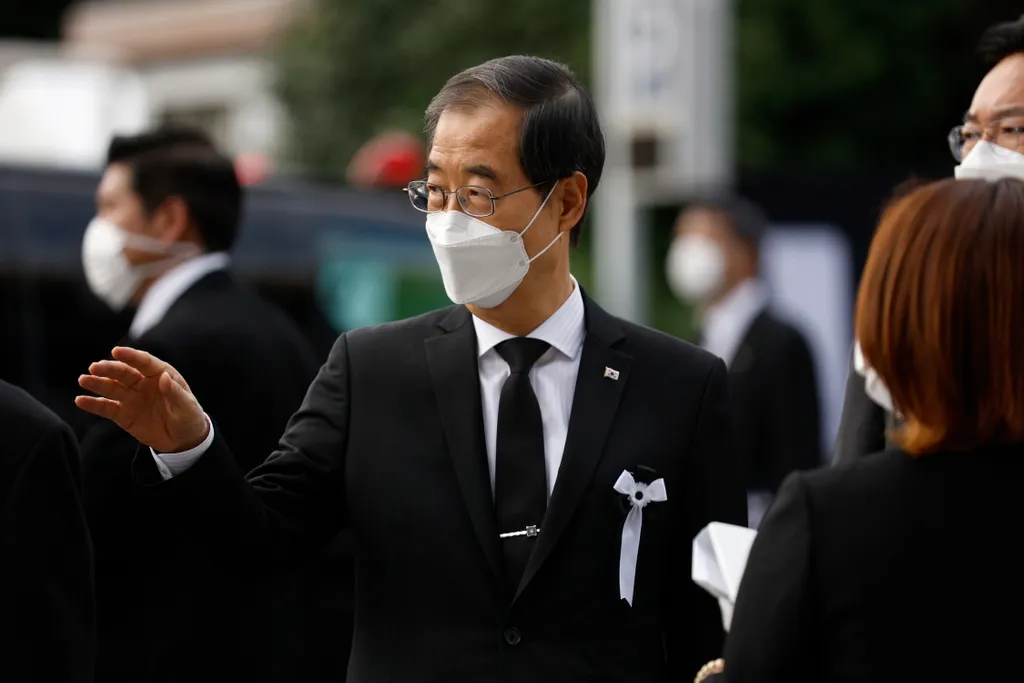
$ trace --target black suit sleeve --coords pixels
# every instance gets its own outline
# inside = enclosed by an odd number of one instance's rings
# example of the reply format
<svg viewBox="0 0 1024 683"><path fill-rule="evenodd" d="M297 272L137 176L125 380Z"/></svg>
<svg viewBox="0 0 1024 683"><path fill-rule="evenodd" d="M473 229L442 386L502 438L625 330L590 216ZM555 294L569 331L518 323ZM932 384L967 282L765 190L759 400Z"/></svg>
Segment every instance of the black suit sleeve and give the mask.
<svg viewBox="0 0 1024 683"><path fill-rule="evenodd" d="M677 681L692 680L697 671L708 661L720 656L724 636L721 614L716 601L692 581L692 541L702 528L712 521L722 522L745 526L747 521L746 498L736 452L729 437L727 379L724 363L716 358L706 381L694 440L686 456L683 474L683 504L679 509L684 518L676 521L682 531L673 559L672 576L667 584L670 588L669 603L666 607L668 628L666 647L668 655L668 680Z"/></svg>
<svg viewBox="0 0 1024 683"><path fill-rule="evenodd" d="M783 484L774 503L763 521L750 553L738 595L725 650L725 672L729 683L758 683L762 682L811 683L818 681L811 663L816 654L811 569L810 513L807 495L801 474L793 473Z"/></svg>
<svg viewBox="0 0 1024 683"><path fill-rule="evenodd" d="M222 438L216 435L210 448L185 473L161 483L151 454L145 447L138 450L133 468L136 481L149 487L151 495L163 499L176 517L184 521L191 532L208 539L228 555L249 555L255 553L289 562L297 549L310 550L324 546L343 528L344 494L344 467L349 415L348 351L346 337L342 334L311 385L298 411L292 416L276 451L246 477Z"/></svg>
<svg viewBox="0 0 1024 683"><path fill-rule="evenodd" d="M771 461L765 464L772 492L776 491L785 477L794 470L818 468L822 463L821 458L822 448L819 395L813 360L809 349L802 336L794 332L780 349L774 369L776 390L767 408L769 412L768 427L772 432L770 455Z"/></svg>
<svg viewBox="0 0 1024 683"><path fill-rule="evenodd" d="M865 392L864 379L853 369L853 359L851 355L840 424L838 430L835 447L834 464L840 464L856 460L864 456L885 449L886 418L884 409L871 400Z"/></svg>
<svg viewBox="0 0 1024 683"><path fill-rule="evenodd" d="M102 545L102 539L110 535L117 537L140 522L131 480L130 464L138 444L132 437L110 421L94 418L92 424L85 430L81 442L82 498L89 524L97 544Z"/></svg>
<svg viewBox="0 0 1024 683"><path fill-rule="evenodd" d="M0 545L3 549L0 565L1 589L8 594L0 617L5 643L2 667L7 680L87 683L93 680L94 654L94 610L92 548L79 493L79 467L77 446L70 428L63 425L46 430L17 474L0 521Z"/></svg>

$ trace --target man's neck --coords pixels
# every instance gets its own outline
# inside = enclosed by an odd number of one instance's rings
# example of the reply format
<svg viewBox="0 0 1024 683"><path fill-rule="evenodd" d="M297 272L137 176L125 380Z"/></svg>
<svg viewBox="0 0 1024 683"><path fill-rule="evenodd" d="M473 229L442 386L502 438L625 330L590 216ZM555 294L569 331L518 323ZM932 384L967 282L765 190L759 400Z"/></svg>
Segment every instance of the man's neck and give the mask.
<svg viewBox="0 0 1024 683"><path fill-rule="evenodd" d="M149 277L143 280L134 294L131 299L131 306L138 308L146 295L159 278L159 274L158 276Z"/></svg>
<svg viewBox="0 0 1024 683"><path fill-rule="evenodd" d="M526 336L554 314L568 299L573 292L574 282L567 271L564 278L558 278L558 286L527 287L525 280L507 300L497 307L486 309L471 305L466 306L476 317L505 332L517 336Z"/></svg>
<svg viewBox="0 0 1024 683"><path fill-rule="evenodd" d="M753 275L743 278L727 286L706 301L700 303L698 307L698 314L701 319L706 319L707 315L716 308L732 297L740 288L748 283L753 283L757 281L757 277Z"/></svg>

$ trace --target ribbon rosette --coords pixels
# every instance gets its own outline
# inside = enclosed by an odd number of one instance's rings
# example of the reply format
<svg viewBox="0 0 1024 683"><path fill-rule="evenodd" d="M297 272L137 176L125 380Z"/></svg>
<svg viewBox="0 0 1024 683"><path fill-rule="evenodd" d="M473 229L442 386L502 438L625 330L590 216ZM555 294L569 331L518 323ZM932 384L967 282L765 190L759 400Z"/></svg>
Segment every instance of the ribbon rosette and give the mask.
<svg viewBox="0 0 1024 683"><path fill-rule="evenodd" d="M619 575L620 597L625 599L632 606L636 570L642 526L643 508L650 503L667 501L667 494L664 479L660 478L648 484L636 482L632 474L624 470L614 485L614 490L626 496L630 504L630 508L624 523L621 542Z"/></svg>

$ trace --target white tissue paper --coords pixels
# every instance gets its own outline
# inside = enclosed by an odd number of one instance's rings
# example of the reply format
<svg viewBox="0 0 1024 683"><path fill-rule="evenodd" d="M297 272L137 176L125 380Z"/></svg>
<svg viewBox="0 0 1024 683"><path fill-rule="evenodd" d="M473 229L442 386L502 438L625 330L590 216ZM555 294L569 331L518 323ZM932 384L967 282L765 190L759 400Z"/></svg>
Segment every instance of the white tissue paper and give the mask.
<svg viewBox="0 0 1024 683"><path fill-rule="evenodd" d="M734 605L751 546L756 536L756 531L748 528L724 523L712 522L699 532L693 541L692 566L692 580L718 600L722 613L724 630L729 631Z"/></svg>

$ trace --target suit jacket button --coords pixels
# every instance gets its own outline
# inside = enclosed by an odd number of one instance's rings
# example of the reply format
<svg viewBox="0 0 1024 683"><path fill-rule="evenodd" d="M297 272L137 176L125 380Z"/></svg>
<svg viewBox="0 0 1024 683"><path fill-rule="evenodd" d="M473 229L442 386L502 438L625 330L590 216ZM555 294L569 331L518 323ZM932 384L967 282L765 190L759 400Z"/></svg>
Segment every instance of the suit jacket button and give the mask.
<svg viewBox="0 0 1024 683"><path fill-rule="evenodd" d="M521 632L516 628L510 628L505 631L504 636L506 643L513 646L517 645L521 642L522 638Z"/></svg>

